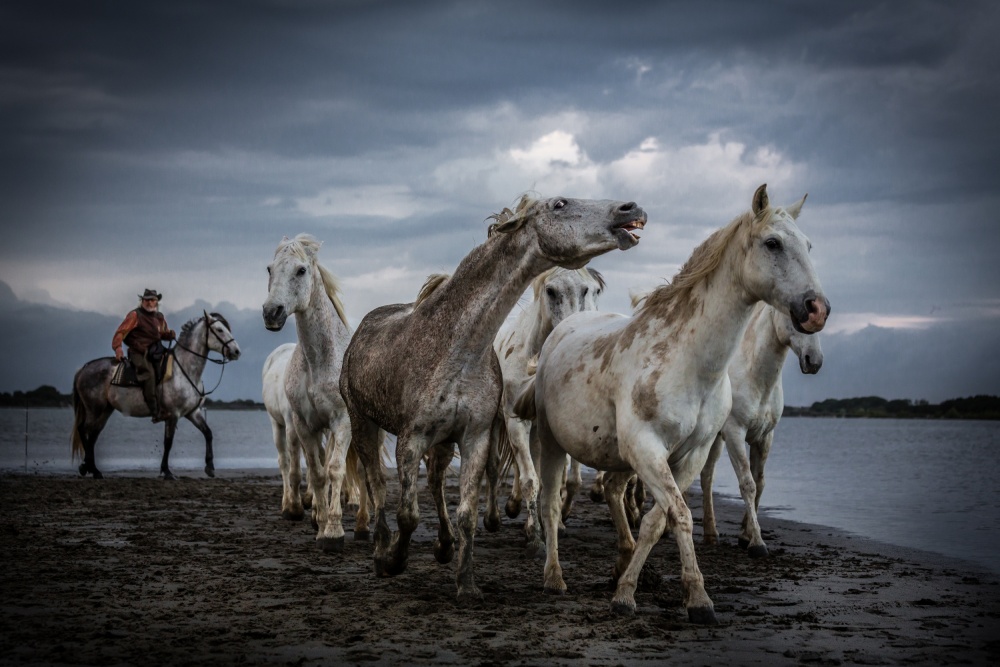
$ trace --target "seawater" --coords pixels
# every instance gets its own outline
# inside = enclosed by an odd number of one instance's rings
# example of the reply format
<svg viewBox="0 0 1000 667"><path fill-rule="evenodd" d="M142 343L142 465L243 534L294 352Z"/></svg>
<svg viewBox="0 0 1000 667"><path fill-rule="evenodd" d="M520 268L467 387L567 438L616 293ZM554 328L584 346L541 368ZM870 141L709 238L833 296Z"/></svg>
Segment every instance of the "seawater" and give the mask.
<svg viewBox="0 0 1000 667"><path fill-rule="evenodd" d="M766 484L761 503L763 527L768 516L829 526L869 538L970 560L1000 574L1000 492L996 481L1000 471L1000 422L970 421L806 418L786 418L779 423L766 469ZM71 460L69 435L74 415L70 409L0 409L0 469L35 473L73 473L78 465ZM209 411L208 420L214 434L215 466L220 469L257 468L278 472L268 417L264 411ZM101 435L96 448L97 466L105 472L157 471L162 454L163 427L144 419L125 418L115 413ZM194 426L184 420L180 421L169 460L174 473L199 474L204 466L204 440ZM716 469L715 492L739 501L738 486L727 456L722 456Z"/></svg>

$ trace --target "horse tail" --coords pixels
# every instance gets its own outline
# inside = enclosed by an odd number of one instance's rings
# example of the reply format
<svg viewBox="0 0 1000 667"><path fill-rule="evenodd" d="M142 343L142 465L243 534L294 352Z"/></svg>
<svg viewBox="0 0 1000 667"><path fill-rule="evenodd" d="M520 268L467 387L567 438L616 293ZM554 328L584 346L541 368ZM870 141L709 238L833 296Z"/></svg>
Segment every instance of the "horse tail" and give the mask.
<svg viewBox="0 0 1000 667"><path fill-rule="evenodd" d="M77 384L77 378L74 378L72 398L72 402L74 411L74 419L71 434L71 444L72 460L82 459L85 454L84 444L80 435L80 429L86 421L86 409Z"/></svg>
<svg viewBox="0 0 1000 667"><path fill-rule="evenodd" d="M360 491L365 488L364 483L363 473L359 472L360 464L360 459L357 454L356 450L353 446L349 446L347 452L345 464L346 469L345 476L344 488L351 503L359 502Z"/></svg>
<svg viewBox="0 0 1000 667"><path fill-rule="evenodd" d="M514 448L510 439L507 427L507 422L501 410L497 412L494 422L492 439L497 447L499 479L505 479L509 473L510 469L514 462L515 456Z"/></svg>
<svg viewBox="0 0 1000 667"><path fill-rule="evenodd" d="M535 386L536 378L533 374L523 385L513 405L513 411L514 415L522 419L529 420L534 420L536 416L535 396L536 392Z"/></svg>

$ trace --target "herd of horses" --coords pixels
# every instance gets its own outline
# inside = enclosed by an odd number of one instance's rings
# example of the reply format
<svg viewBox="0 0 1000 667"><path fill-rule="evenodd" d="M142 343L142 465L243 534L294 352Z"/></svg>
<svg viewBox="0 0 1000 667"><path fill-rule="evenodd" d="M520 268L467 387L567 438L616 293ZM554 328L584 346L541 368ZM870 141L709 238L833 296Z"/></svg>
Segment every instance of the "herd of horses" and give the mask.
<svg viewBox="0 0 1000 667"><path fill-rule="evenodd" d="M481 599L474 575L473 548L482 479L487 476L486 530L499 529L499 485L509 468L515 470L513 488L504 510L513 518L526 508L525 543L529 555L544 555L544 591L566 592L558 551L559 532L580 487L580 465L600 470L602 488L591 491L607 503L619 540L612 611L633 614L638 576L653 545L669 529L679 548L684 603L690 622L713 625L717 619L695 556L692 517L683 495L699 474L704 498L704 540L718 540L711 495L713 470L724 445L735 468L746 509L739 540L752 558L768 555L756 516L773 432L782 412L781 370L789 349L795 352L803 373L817 373L823 361L817 336L831 310L809 255L810 243L795 224L806 197L788 206L771 206L765 184L754 192L750 209L705 239L669 283L634 299L632 317L597 310L605 279L585 264L598 255L635 246L648 217L634 202L522 196L516 207L493 215L487 240L465 256L452 274L431 276L413 303L382 306L367 314L352 334L333 275L316 259L321 243L307 234L281 240L268 267L268 296L262 307L265 327L277 331L294 315L298 342L278 346L263 365L263 392L283 477L282 517L301 520L310 504L318 545L327 552L344 549L344 504L358 504L353 537L370 540L373 520L375 574L390 577L406 570L411 537L419 522L417 475L423 463L440 522L433 555L442 564L455 559L458 601ZM174 351L179 372L164 384L163 404L171 407L161 471L168 478L169 441L180 416L188 418L206 435L206 473L212 475L211 434L199 409L205 393L199 378L210 350L234 360L240 351L223 317L206 313L185 325ZM75 376L73 447L84 459L79 473L101 476L93 462L94 441L113 410L140 417L146 413L139 390L110 386L114 359L95 359ZM395 533L386 520L386 433L394 434L400 496ZM445 501L445 474L458 449L460 496L454 526ZM533 288L534 301L511 324L504 323L528 286ZM651 494L652 506L639 521L635 493ZM307 471L306 493L301 493L303 454Z"/></svg>

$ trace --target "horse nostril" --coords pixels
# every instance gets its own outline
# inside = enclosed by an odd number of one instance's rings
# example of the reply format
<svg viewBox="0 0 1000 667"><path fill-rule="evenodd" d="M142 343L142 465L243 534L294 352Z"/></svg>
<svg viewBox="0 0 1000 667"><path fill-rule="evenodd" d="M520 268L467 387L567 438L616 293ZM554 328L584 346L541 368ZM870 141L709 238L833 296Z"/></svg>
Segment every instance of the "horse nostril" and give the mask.
<svg viewBox="0 0 1000 667"><path fill-rule="evenodd" d="M619 207L618 211L627 213L633 210L636 206L636 202L627 202Z"/></svg>

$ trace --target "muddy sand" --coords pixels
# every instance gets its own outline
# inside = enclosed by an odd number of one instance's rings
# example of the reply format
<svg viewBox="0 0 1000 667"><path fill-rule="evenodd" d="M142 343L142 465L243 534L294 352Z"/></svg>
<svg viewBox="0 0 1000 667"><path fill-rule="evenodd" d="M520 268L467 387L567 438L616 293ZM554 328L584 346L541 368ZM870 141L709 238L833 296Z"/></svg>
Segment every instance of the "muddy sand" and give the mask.
<svg viewBox="0 0 1000 667"><path fill-rule="evenodd" d="M718 502L722 546L702 546L696 524L697 555L720 625L712 627L691 626L681 605L676 544L670 536L661 540L649 558L662 577L637 592L638 613L629 619L609 614L615 541L607 510L580 495L560 548L569 594L554 597L541 592L542 562L523 558L522 519L507 520L499 533L477 532L475 571L485 600L465 608L455 603L454 564L439 565L432 556L435 515L425 485L421 493L421 523L406 572L395 578L374 577L370 543L352 541L353 511L344 516L349 537L343 554L319 552L309 522L288 522L279 517L280 478L269 471L221 471L215 480L192 471L169 483L141 473L116 473L103 480L53 476L3 475L0 487L0 664L236 664L627 665L631 664L892 665L1000 665L1000 586L997 578L966 564L845 535L826 528L762 517L770 558L753 561L734 544L742 505ZM390 506L394 508L399 491L391 473ZM700 521L699 500L690 495L696 522ZM450 480L450 499L457 502L454 478Z"/></svg>

